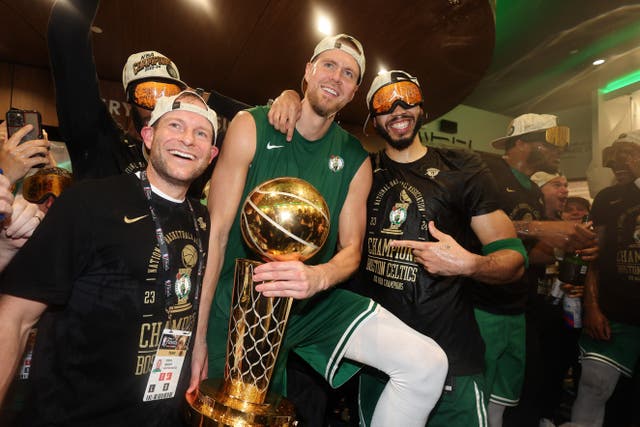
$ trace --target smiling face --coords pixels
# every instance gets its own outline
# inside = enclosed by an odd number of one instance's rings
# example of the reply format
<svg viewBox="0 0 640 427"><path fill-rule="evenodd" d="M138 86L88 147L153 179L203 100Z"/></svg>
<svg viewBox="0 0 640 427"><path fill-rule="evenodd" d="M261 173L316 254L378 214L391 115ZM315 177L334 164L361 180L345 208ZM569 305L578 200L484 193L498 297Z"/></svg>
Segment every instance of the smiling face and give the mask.
<svg viewBox="0 0 640 427"><path fill-rule="evenodd" d="M377 131L387 142L391 147L397 150L401 150L405 149L411 145L424 120L421 106L416 106L406 109L398 105L388 114L378 115L373 118L373 124Z"/></svg>
<svg viewBox="0 0 640 427"><path fill-rule="evenodd" d="M305 97L316 114L322 117L330 117L342 109L346 104L352 100L358 87L359 69L358 64L352 56L342 50L332 49L320 54L313 63L307 63L305 74L307 85Z"/></svg>
<svg viewBox="0 0 640 427"><path fill-rule="evenodd" d="M545 184L540 188L544 196L545 206L545 210L548 217L554 217L563 211L566 200L568 196L568 183L565 176L558 176Z"/></svg>
<svg viewBox="0 0 640 427"><path fill-rule="evenodd" d="M626 184L632 182L637 176L637 171L634 171L634 163L637 163L640 158L640 146L637 144L629 142L618 142L613 145L615 149L610 164L616 178L618 184Z"/></svg>
<svg viewBox="0 0 640 427"><path fill-rule="evenodd" d="M575 197L572 201L572 199L567 200L564 209L562 213L562 219L566 221L581 222L584 217L589 214L589 210L588 203L586 199L576 200Z"/></svg>
<svg viewBox="0 0 640 427"><path fill-rule="evenodd" d="M212 144L214 133L212 124L203 116L190 111L177 110L166 113L157 121L153 127L146 127L141 130L145 145L150 151L149 165L147 169L150 181L153 185L170 194L167 188L187 189L193 180L200 176L217 153L217 148ZM203 106L200 101L182 97L179 102L194 104L202 108Z"/></svg>

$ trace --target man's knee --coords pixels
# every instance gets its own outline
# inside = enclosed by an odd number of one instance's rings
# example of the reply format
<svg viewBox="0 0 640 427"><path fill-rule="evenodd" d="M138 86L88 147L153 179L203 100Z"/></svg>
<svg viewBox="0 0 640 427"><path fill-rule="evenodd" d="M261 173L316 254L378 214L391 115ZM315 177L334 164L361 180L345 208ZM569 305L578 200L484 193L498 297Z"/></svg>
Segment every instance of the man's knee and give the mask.
<svg viewBox="0 0 640 427"><path fill-rule="evenodd" d="M583 364L582 374L580 380L580 388L594 398L600 401L607 401L613 392L615 388L619 375L615 369L602 363L593 361L586 361Z"/></svg>
<svg viewBox="0 0 640 427"><path fill-rule="evenodd" d="M415 368L414 373L416 382L425 380L434 381L439 381L444 383L448 369L448 359L445 352L442 349L435 341L425 336L420 339L416 340L416 345L413 346L411 353L411 363Z"/></svg>

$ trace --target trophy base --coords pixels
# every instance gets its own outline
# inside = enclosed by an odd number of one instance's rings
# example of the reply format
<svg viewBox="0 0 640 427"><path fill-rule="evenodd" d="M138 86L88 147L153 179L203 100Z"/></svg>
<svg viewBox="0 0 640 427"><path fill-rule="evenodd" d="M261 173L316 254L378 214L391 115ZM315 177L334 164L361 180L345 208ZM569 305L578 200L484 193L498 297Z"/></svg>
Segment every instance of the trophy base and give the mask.
<svg viewBox="0 0 640 427"><path fill-rule="evenodd" d="M293 404L281 396L269 393L264 404L257 404L244 401L226 395L220 392L221 379L212 380L208 379L201 383L194 400L188 404L186 417L188 425L192 427L294 427L298 425L295 419L295 410Z"/></svg>

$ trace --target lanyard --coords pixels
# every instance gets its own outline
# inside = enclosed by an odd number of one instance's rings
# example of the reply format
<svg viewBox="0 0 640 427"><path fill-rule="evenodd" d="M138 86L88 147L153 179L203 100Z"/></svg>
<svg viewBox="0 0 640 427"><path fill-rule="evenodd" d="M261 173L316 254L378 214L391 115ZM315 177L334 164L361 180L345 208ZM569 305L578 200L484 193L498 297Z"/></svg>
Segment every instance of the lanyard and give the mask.
<svg viewBox="0 0 640 427"><path fill-rule="evenodd" d="M140 181L146 198L149 203L149 210L155 226L155 233L161 256L164 273L168 273L170 268L170 263L169 252L161 225L158 217L151 201L152 189L147 177L146 171L140 171ZM186 201L190 211L197 241L199 258L198 260L197 275L195 287L194 306L197 307L199 298L204 262L204 252L195 214L191 203L187 197ZM170 307L171 305L172 285L172 281L168 278L164 281L165 299L165 309L170 319L171 315Z"/></svg>

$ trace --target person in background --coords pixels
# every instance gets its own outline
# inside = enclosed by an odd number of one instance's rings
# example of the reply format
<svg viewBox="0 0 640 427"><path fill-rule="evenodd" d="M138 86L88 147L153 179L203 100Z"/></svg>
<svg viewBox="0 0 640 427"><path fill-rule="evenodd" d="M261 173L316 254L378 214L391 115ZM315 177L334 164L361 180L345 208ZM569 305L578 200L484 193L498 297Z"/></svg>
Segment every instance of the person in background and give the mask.
<svg viewBox="0 0 640 427"><path fill-rule="evenodd" d="M494 148L504 150L503 157L483 153L482 157L493 176L499 191L499 207L506 212L513 223L528 252L530 264L522 279L512 284L497 286L476 281L473 294L476 317L486 346L485 361L485 375L489 397L489 426L502 427L505 408L518 406L525 370L525 310L529 296L536 292L538 278L543 276L549 257L538 258L531 248L543 241L547 246L564 250L573 250L594 246L595 235L588 227L559 221L545 220L543 196L537 185L529 177L538 171L557 174L560 161L560 154L569 141L569 129L558 125L556 115L528 113L517 117L507 127L506 135L491 142ZM524 413L514 424L520 427L537 424L536 410L525 408Z"/></svg>
<svg viewBox="0 0 640 427"><path fill-rule="evenodd" d="M368 197L366 238L359 271L350 288L373 299L417 331L432 338L443 348L449 361L448 375L441 398L429 418L427 426L456 426L487 425L484 396L483 364L484 346L469 297L471 278L494 284L509 283L518 279L524 271L526 252L509 218L498 207L497 192L489 172L476 154L465 150L453 150L423 146L417 133L425 119L422 93L418 80L405 71L394 70L380 74L375 78L367 95L368 116L379 135L386 139L384 150L373 156L373 185ZM368 368L363 370L360 380L361 425L369 425L373 407L388 378L385 374ZM475 246L475 235L482 245Z"/></svg>
<svg viewBox="0 0 640 427"><path fill-rule="evenodd" d="M592 264L587 274L584 297L584 325L579 344L582 356L581 373L577 396L572 409L572 424L583 427L602 426L607 402L612 394L621 375L632 377L640 359L640 276L638 273L640 254L640 129L620 135L607 151L608 164L616 173L619 183L602 190L595 196L591 214L598 237L600 256L596 263Z"/></svg>
<svg viewBox="0 0 640 427"><path fill-rule="evenodd" d="M545 216L548 220L553 220L560 219L563 211L566 200L568 196L568 182L566 177L558 173L554 174L550 174L546 172L540 171L535 173L531 176L531 180L541 189L544 198Z"/></svg>
<svg viewBox="0 0 640 427"><path fill-rule="evenodd" d="M538 419L540 427L553 427L555 423L563 421L559 410L563 393L563 382L569 369L577 360L578 352L577 345L580 329L568 324L563 307L563 289L582 288L559 282L557 257L563 253L541 242L530 250L536 253L536 259L548 258L543 275L537 278L536 292L530 296L526 311L527 339L526 370L520 404L525 407ZM532 174L531 179L540 189L544 198L545 217L549 220L561 221L568 194L568 184L566 176L540 171ZM577 296L572 289L571 297Z"/></svg>
<svg viewBox="0 0 640 427"><path fill-rule="evenodd" d="M582 197L574 196L570 196L566 199L564 208L562 212L562 219L566 221L577 222L582 221L584 217L590 214L591 207L591 203L586 199Z"/></svg>
<svg viewBox="0 0 640 427"><path fill-rule="evenodd" d="M23 238L23 233L14 234L23 227L16 222L13 227L13 230L9 230L9 235L7 235L7 228L11 223L11 219L14 213L14 196L11 190L11 181L4 174L0 174L0 220L2 224L2 232L0 232L0 272L4 268L13 257L20 246L20 244L15 245L12 236ZM28 215L21 215L26 219ZM33 217L35 217L35 212L33 212Z"/></svg>

